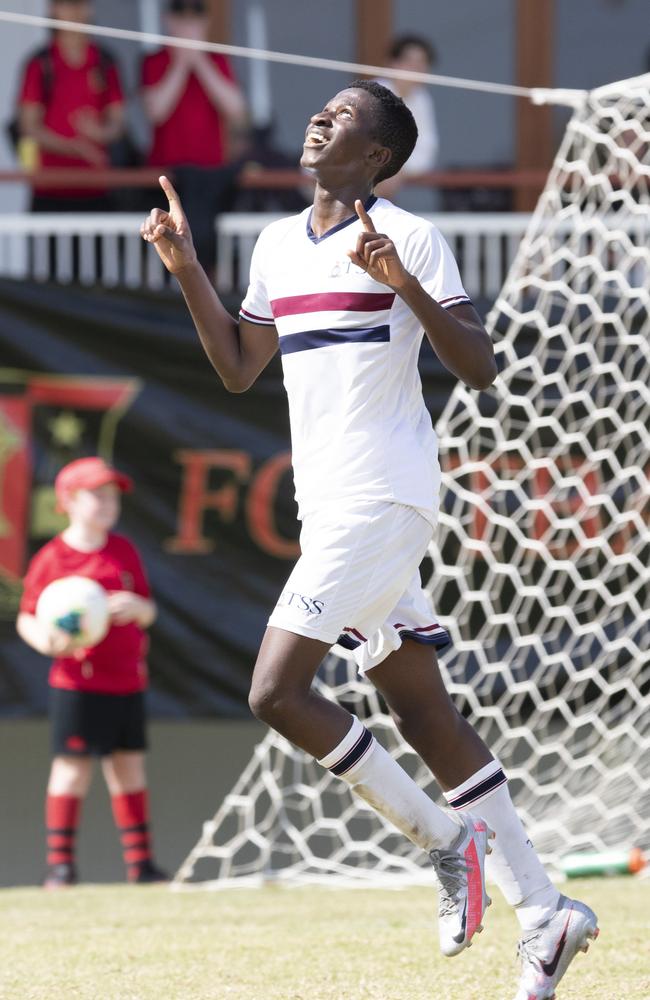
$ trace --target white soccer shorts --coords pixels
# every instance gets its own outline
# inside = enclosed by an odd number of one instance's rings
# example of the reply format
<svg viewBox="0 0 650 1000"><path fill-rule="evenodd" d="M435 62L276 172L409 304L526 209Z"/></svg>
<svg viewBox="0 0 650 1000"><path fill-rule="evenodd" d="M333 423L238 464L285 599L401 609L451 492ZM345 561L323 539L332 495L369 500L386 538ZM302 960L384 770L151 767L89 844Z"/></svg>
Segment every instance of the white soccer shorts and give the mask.
<svg viewBox="0 0 650 1000"><path fill-rule="evenodd" d="M448 631L437 623L428 596L422 591L418 569L432 536L432 525L414 508L393 502L358 502L341 510L328 508L305 517L300 537L301 553L267 625L351 649L360 671L364 672L381 662L407 638L442 649L450 643Z"/></svg>

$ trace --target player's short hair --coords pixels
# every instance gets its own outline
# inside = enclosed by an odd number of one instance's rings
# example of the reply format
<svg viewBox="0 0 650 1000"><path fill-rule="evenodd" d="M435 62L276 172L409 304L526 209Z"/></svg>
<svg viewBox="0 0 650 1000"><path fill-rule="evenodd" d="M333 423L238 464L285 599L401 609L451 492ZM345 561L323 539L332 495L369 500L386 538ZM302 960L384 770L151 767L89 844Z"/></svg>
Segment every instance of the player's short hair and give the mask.
<svg viewBox="0 0 650 1000"><path fill-rule="evenodd" d="M396 174L408 159L413 151L418 137L418 130L413 115L402 99L387 88L375 81L365 80L354 80L347 89L361 89L372 95L377 104L377 111L373 118L373 138L391 150L391 159L379 172L373 181L378 183Z"/></svg>

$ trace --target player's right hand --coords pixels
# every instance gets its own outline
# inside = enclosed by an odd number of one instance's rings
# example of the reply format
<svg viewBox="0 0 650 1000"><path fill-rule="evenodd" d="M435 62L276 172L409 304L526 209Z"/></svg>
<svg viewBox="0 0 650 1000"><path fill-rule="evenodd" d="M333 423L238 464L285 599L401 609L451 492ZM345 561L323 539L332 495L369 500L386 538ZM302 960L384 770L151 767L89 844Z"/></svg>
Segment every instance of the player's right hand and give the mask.
<svg viewBox="0 0 650 1000"><path fill-rule="evenodd" d="M168 271L173 274L177 274L185 268L196 262L197 258L188 222L181 206L179 197L170 181L162 175L159 179L161 186L167 197L169 206L168 210L153 209L140 228L141 235L145 241L153 244Z"/></svg>

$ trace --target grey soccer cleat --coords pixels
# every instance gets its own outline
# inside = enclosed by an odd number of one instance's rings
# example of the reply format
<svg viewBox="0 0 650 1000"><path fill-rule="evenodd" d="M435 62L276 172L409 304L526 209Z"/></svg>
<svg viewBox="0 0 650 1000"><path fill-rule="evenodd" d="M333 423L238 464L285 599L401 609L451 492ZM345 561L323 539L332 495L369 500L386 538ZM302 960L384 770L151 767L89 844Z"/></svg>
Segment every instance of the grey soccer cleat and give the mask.
<svg viewBox="0 0 650 1000"><path fill-rule="evenodd" d="M492 903L485 890L485 855L491 853L488 839L494 836L483 821L469 813L458 817L463 825L458 840L449 848L429 852L439 886L439 908L438 915L440 946L443 955L454 956L470 945L474 934L483 930L482 921L485 910Z"/></svg>
<svg viewBox="0 0 650 1000"><path fill-rule="evenodd" d="M524 936L519 943L518 949L522 964L522 974L515 1000L555 1000L555 988L578 951L587 952L590 941L598 937L599 931L596 914L584 903L561 896L557 911L545 924Z"/></svg>

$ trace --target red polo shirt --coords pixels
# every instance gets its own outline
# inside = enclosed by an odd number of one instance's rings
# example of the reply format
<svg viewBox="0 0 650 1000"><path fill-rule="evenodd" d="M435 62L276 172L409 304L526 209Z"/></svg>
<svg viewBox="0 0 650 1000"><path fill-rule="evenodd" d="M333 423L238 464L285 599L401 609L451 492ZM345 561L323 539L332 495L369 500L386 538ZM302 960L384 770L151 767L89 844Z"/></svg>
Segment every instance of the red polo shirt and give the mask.
<svg viewBox="0 0 650 1000"><path fill-rule="evenodd" d="M20 611L33 615L41 592L50 582L61 577L74 575L85 576L97 581L109 592L127 590L146 598L150 597L150 588L139 556L133 544L121 535L110 534L103 548L90 552L83 552L70 547L59 534L48 542L31 560L25 579ZM112 625L104 639L96 646L78 651L76 656L56 658L52 663L49 679L51 687L115 694L127 694L143 690L147 684L147 668L145 658L148 642L144 629L132 622L125 625Z"/></svg>
<svg viewBox="0 0 650 1000"><path fill-rule="evenodd" d="M223 164L226 158L225 140L226 125L222 116L211 102L197 76L192 72L188 77L185 88L167 120L158 123L154 128L152 145L148 160L149 164L161 167L179 165L211 167ZM142 66L142 84L145 88L158 84L169 70L172 57L168 49L162 49L145 57ZM208 57L227 80L234 81L234 75L227 59L220 54L208 53Z"/></svg>
<svg viewBox="0 0 650 1000"><path fill-rule="evenodd" d="M114 103L122 103L123 97L119 79L115 65L102 59L98 47L92 43L87 46L85 62L78 66L71 66L65 60L58 44L54 42L49 50L49 73L44 70L44 57L35 56L27 63L19 98L19 104L35 103L44 106L44 125L59 135L70 138L79 135L74 122L75 116L82 109L100 117L106 107ZM39 151L40 165L44 167L89 167L88 162L80 157L64 155L44 149ZM41 187L37 191L63 197L92 197L99 192L86 189L58 189ZM107 149L97 146L102 151L107 167L109 162Z"/></svg>

